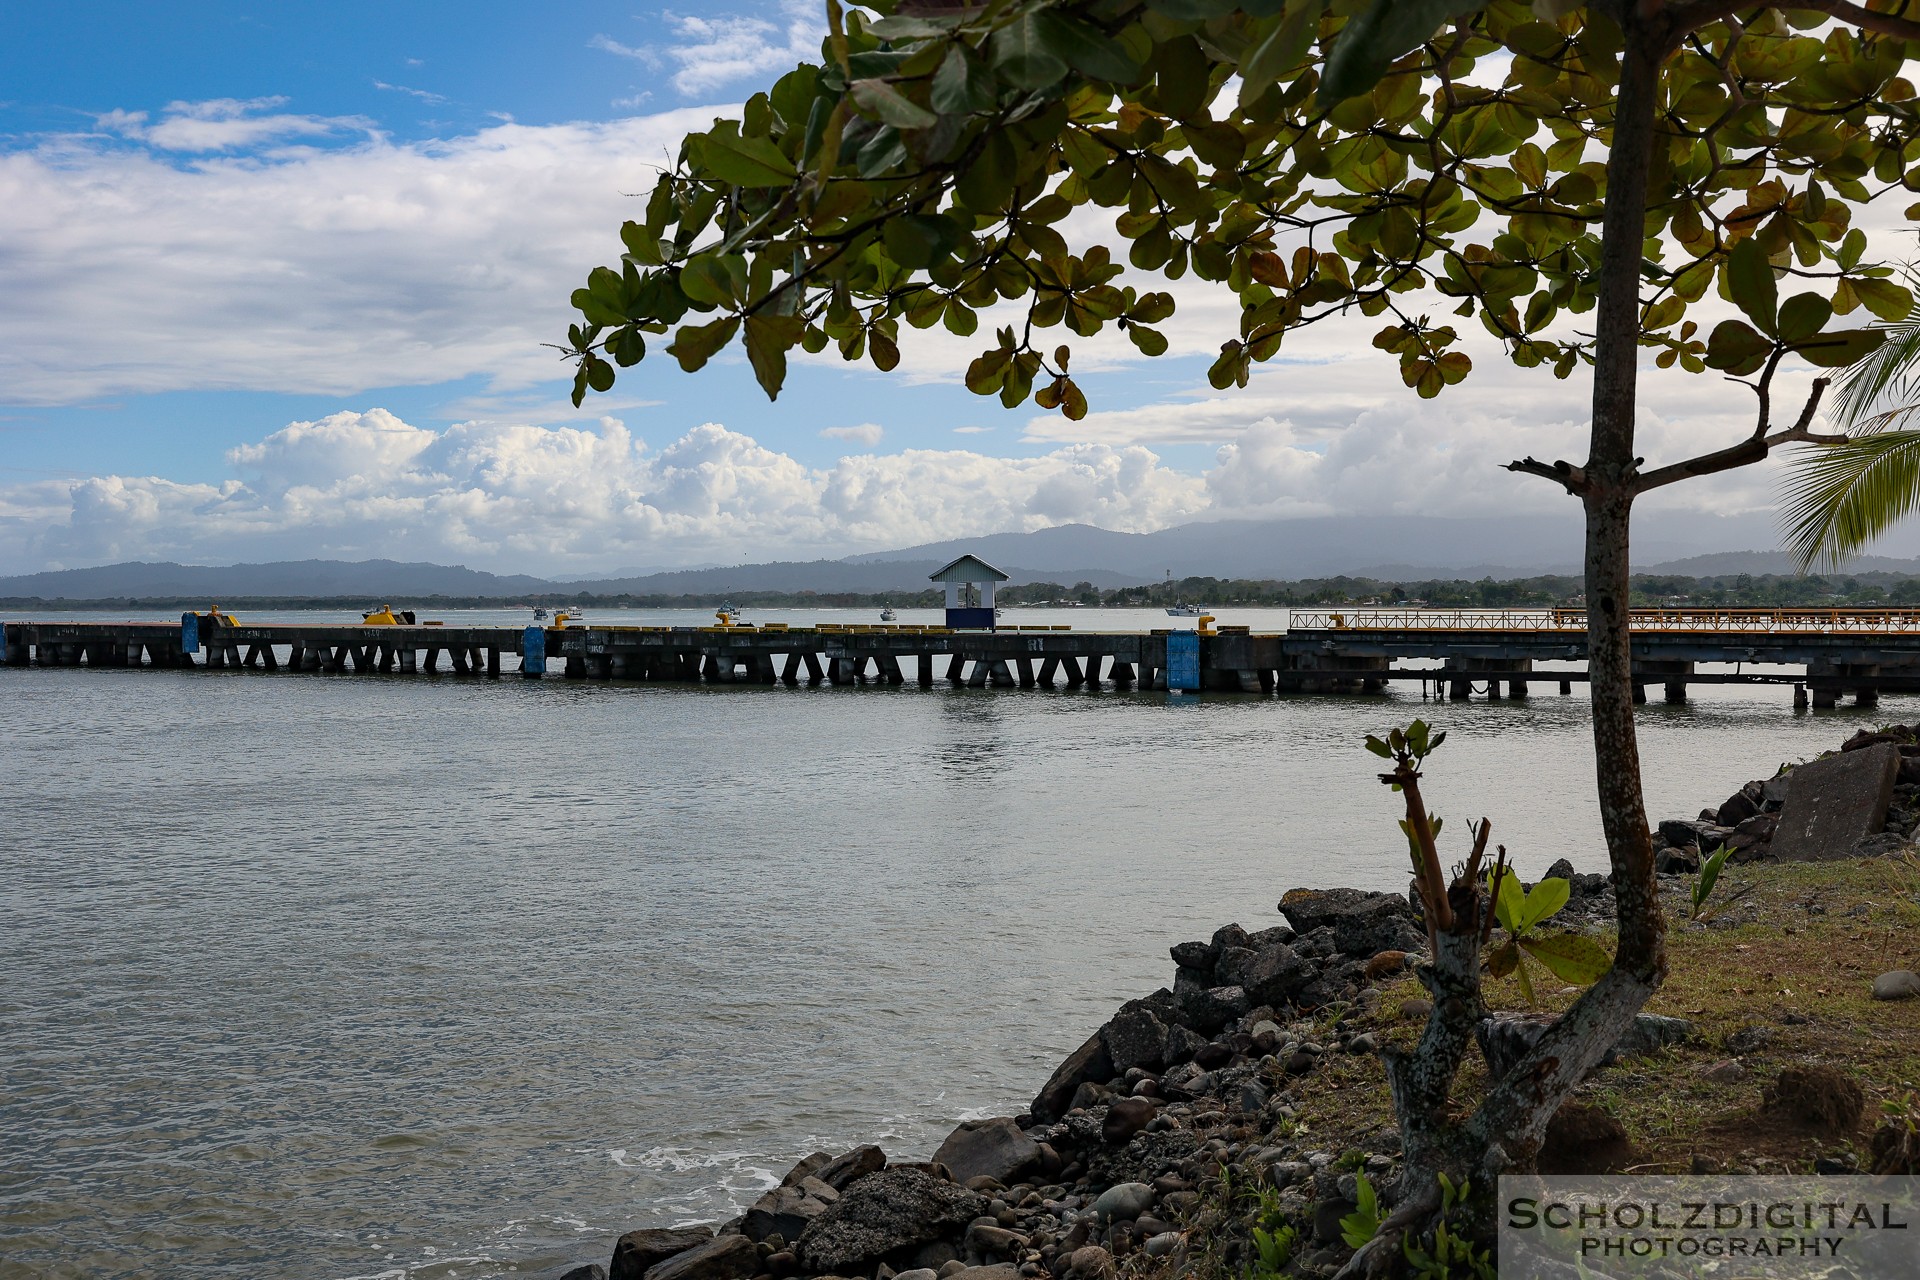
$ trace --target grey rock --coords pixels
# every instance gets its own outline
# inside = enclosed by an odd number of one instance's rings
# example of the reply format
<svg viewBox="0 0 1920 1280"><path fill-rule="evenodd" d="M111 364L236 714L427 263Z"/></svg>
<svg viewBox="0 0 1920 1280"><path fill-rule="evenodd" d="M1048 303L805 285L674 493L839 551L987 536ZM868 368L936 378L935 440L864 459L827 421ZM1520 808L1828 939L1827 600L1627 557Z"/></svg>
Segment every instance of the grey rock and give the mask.
<svg viewBox="0 0 1920 1280"><path fill-rule="evenodd" d="M625 1233L617 1241L609 1267L609 1280L642 1280L648 1270L657 1264L683 1252L713 1240L713 1231L707 1227L639 1229Z"/></svg>
<svg viewBox="0 0 1920 1280"><path fill-rule="evenodd" d="M1056 1123L1071 1107L1073 1098L1082 1085L1089 1083L1100 1084L1112 1079L1116 1072L1101 1032L1096 1032L1090 1039L1061 1063L1030 1105L1029 1110L1037 1122Z"/></svg>
<svg viewBox="0 0 1920 1280"><path fill-rule="evenodd" d="M1015 1257L1026 1247L1027 1237L1013 1230L994 1224L975 1222L968 1227L965 1238L966 1246L982 1256L996 1257Z"/></svg>
<svg viewBox="0 0 1920 1280"><path fill-rule="evenodd" d="M1217 972L1222 980L1242 988L1251 1002L1277 1006L1290 1001L1315 975L1315 967L1285 943L1275 943L1259 951L1248 948L1231 948L1223 950Z"/></svg>
<svg viewBox="0 0 1920 1280"><path fill-rule="evenodd" d="M1167 1026L1139 1001L1133 1001L1102 1028L1101 1035L1115 1072L1123 1074L1132 1067L1157 1068L1165 1063L1169 1035Z"/></svg>
<svg viewBox="0 0 1920 1280"><path fill-rule="evenodd" d="M797 1239L808 1224L828 1207L830 1200L816 1197L800 1186L779 1186L765 1193L748 1210L741 1225L741 1232L750 1240L761 1241L777 1233L784 1241ZM828 1196L837 1198L837 1193L809 1176L806 1180L825 1190Z"/></svg>
<svg viewBox="0 0 1920 1280"><path fill-rule="evenodd" d="M655 1265L646 1272L644 1280L746 1280L759 1272L759 1258L754 1242L741 1235L721 1235Z"/></svg>
<svg viewBox="0 0 1920 1280"><path fill-rule="evenodd" d="M1217 953L1210 943L1193 941L1174 944L1170 949L1171 956L1178 966L1204 971L1210 969L1214 963Z"/></svg>
<svg viewBox="0 0 1920 1280"><path fill-rule="evenodd" d="M1743 791L1736 793L1723 802L1716 813L1716 821L1720 826L1733 827L1759 813L1759 804Z"/></svg>
<svg viewBox="0 0 1920 1280"><path fill-rule="evenodd" d="M1570 887L1576 874L1574 867L1567 858L1563 857L1554 862L1543 875L1542 879L1565 879L1569 881Z"/></svg>
<svg viewBox="0 0 1920 1280"><path fill-rule="evenodd" d="M1896 970L1877 976L1872 985L1872 997L1876 1000L1888 1001L1909 999L1920 995L1920 974L1905 970Z"/></svg>
<svg viewBox="0 0 1920 1280"><path fill-rule="evenodd" d="M1398 894L1341 888L1324 890L1294 889L1284 895L1278 907L1298 934L1303 936L1322 928L1332 928L1334 948L1344 954L1368 956L1387 949L1418 949L1420 935L1409 900Z"/></svg>
<svg viewBox="0 0 1920 1280"><path fill-rule="evenodd" d="M1147 1256L1156 1258L1168 1256L1177 1248L1181 1240L1180 1232L1175 1231L1166 1231L1149 1237L1142 1246L1142 1250Z"/></svg>
<svg viewBox="0 0 1920 1280"><path fill-rule="evenodd" d="M1248 942L1248 934L1239 924L1230 924L1221 927L1213 935L1210 944L1213 954L1216 959L1222 951L1229 947L1245 947Z"/></svg>
<svg viewBox="0 0 1920 1280"><path fill-rule="evenodd" d="M816 1176L823 1182L837 1191L844 1191L851 1183L885 1168L888 1159L880 1147L872 1145L862 1145L834 1159L819 1169Z"/></svg>
<svg viewBox="0 0 1920 1280"><path fill-rule="evenodd" d="M895 1273L894 1280L938 1280L938 1273L936 1269L929 1267L921 1267Z"/></svg>
<svg viewBox="0 0 1920 1280"><path fill-rule="evenodd" d="M1847 857L1856 842L1879 831L1884 824L1899 763L1898 751L1891 743L1882 742L1796 767L1772 842L1773 855L1785 862L1831 860Z"/></svg>
<svg viewBox="0 0 1920 1280"><path fill-rule="evenodd" d="M558 1276L556 1280L608 1280L608 1272L598 1264L594 1263L578 1266L567 1271Z"/></svg>
<svg viewBox="0 0 1920 1280"><path fill-rule="evenodd" d="M813 1272L845 1274L871 1265L893 1251L927 1243L960 1231L985 1212L989 1201L979 1194L909 1166L894 1166L853 1183L839 1201L814 1218L797 1241L797 1254L804 1267Z"/></svg>
<svg viewBox="0 0 1920 1280"><path fill-rule="evenodd" d="M1171 1065L1188 1061L1209 1042L1205 1037L1183 1025L1175 1024L1169 1028L1166 1056L1166 1062Z"/></svg>
<svg viewBox="0 0 1920 1280"><path fill-rule="evenodd" d="M997 1264L988 1266L965 1267L947 1274L946 1280L1021 1280L1019 1270L1012 1264Z"/></svg>
<svg viewBox="0 0 1920 1280"><path fill-rule="evenodd" d="M1669 847L1676 849L1692 847L1704 847L1702 843L1702 833L1706 828L1707 824L1697 821L1670 819L1659 822L1658 833L1664 838Z"/></svg>
<svg viewBox="0 0 1920 1280"><path fill-rule="evenodd" d="M1203 985L1203 980L1189 977L1184 969L1176 978L1174 991L1178 1010L1177 1021L1203 1035L1211 1035L1244 1014L1251 1006L1244 989L1234 986L1210 987Z"/></svg>
<svg viewBox="0 0 1920 1280"><path fill-rule="evenodd" d="M965 1121L951 1133L934 1154L934 1161L947 1166L956 1181L963 1182L984 1175L1006 1184L1014 1183L1017 1174L1034 1164L1039 1156L1038 1144L1018 1127L1010 1117Z"/></svg>
<svg viewBox="0 0 1920 1280"><path fill-rule="evenodd" d="M1148 1184L1137 1182L1119 1183L1105 1191L1093 1202L1092 1211L1101 1221L1134 1219L1151 1207L1153 1200L1153 1190Z"/></svg>
<svg viewBox="0 0 1920 1280"><path fill-rule="evenodd" d="M1739 1083L1747 1078L1749 1073L1745 1065L1737 1059L1727 1059L1711 1065L1700 1072L1701 1078L1713 1083L1727 1085Z"/></svg>
<svg viewBox="0 0 1920 1280"><path fill-rule="evenodd" d="M1102 1140L1110 1145L1122 1145L1148 1125L1157 1113L1157 1107L1153 1101L1147 1098L1136 1097L1119 1100L1111 1104L1102 1123Z"/></svg>
<svg viewBox="0 0 1920 1280"><path fill-rule="evenodd" d="M1112 1274L1114 1267L1113 1255L1104 1247L1089 1244L1076 1249L1069 1255L1068 1264L1071 1274L1083 1277L1104 1277Z"/></svg>
<svg viewBox="0 0 1920 1280"><path fill-rule="evenodd" d="M814 1175L831 1163L831 1158L826 1152L815 1152L803 1158L790 1169L783 1179L781 1185L790 1186L797 1185L803 1178Z"/></svg>

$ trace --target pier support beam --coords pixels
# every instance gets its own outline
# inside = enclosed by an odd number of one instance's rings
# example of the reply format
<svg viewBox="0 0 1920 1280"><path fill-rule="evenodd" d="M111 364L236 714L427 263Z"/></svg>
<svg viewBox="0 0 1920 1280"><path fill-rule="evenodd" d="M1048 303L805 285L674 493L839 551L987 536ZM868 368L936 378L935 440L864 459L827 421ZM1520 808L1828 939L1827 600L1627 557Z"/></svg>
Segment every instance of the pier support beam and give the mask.
<svg viewBox="0 0 1920 1280"><path fill-rule="evenodd" d="M929 652L916 655L916 672L918 685L922 688L930 688L934 681L933 654Z"/></svg>

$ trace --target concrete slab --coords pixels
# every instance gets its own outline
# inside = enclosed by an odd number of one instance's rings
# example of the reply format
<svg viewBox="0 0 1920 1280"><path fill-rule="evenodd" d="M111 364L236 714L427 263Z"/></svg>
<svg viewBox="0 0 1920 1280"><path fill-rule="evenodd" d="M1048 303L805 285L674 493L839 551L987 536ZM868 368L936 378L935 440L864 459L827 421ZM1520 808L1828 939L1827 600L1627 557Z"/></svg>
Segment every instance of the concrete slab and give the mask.
<svg viewBox="0 0 1920 1280"><path fill-rule="evenodd" d="M1899 754L1891 744L1882 743L1802 765L1793 770L1771 851L1782 861L1834 860L1848 856L1856 841L1882 830L1898 770Z"/></svg>

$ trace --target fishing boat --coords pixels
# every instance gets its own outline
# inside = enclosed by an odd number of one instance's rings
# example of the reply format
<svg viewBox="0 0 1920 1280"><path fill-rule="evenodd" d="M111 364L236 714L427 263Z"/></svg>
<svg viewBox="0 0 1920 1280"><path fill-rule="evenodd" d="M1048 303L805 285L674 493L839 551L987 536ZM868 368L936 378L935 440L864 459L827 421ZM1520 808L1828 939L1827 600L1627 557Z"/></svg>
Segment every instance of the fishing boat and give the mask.
<svg viewBox="0 0 1920 1280"><path fill-rule="evenodd" d="M1196 617L1201 615L1203 606L1189 604L1179 604L1164 608L1167 616L1186 617Z"/></svg>
<svg viewBox="0 0 1920 1280"><path fill-rule="evenodd" d="M543 621L548 619L550 615L548 610L544 607L536 606L532 608L532 616L535 621Z"/></svg>
<svg viewBox="0 0 1920 1280"><path fill-rule="evenodd" d="M883 622L893 622L897 620L897 616L891 605L883 605L880 614L880 620Z"/></svg>

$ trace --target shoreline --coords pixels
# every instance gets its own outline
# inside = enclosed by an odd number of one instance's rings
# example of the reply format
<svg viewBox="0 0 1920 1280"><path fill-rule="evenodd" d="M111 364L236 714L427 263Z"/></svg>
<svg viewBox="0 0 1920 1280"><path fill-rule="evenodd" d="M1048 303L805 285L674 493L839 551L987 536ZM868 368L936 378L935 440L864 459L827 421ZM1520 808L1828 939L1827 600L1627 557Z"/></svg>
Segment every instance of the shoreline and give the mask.
<svg viewBox="0 0 1920 1280"><path fill-rule="evenodd" d="M1389 891L1290 890L1277 905L1284 922L1250 932L1236 923L1172 948L1173 984L1127 1002L1058 1066L1023 1113L960 1123L927 1162L892 1162L876 1145L805 1157L743 1214L716 1227L640 1228L621 1235L609 1263L586 1262L557 1273L565 1280L795 1280L841 1276L869 1280L1104 1280L1117 1274L1186 1274L1252 1258L1251 1224L1288 1225L1292 1275L1326 1275L1346 1257L1338 1220L1353 1209L1359 1176L1388 1182L1396 1171L1400 1137L1382 1097L1354 1088L1387 1037L1425 1017L1425 1004L1411 974L1426 939L1405 896ZM1655 825L1663 903L1670 914L1684 914L1702 848L1728 843L1744 873L1779 866L1774 847L1793 769L1747 785L1695 819L1666 819ZM1902 725L1890 733L1861 730L1831 755L1856 774L1864 761L1887 770L1889 806L1838 859L1885 859L1920 825L1920 735ZM1583 1167L1624 1141L1617 1124L1597 1123L1582 1102L1572 1125L1556 1120L1541 1166ZM1692 1021L1644 1012L1610 1061L1647 1063L1703 1047ZM1558 924L1605 935L1614 909L1607 876L1579 874L1562 858L1543 874L1570 880L1570 902ZM1322 1149L1305 1117L1345 1094L1361 1102L1344 1151ZM1760 925L1757 906L1739 893L1712 919L1679 926L1714 940ZM1482 1024L1488 1052L1525 1038L1537 1019L1505 1009ZM1251 1209L1235 1198L1256 1189Z"/></svg>

